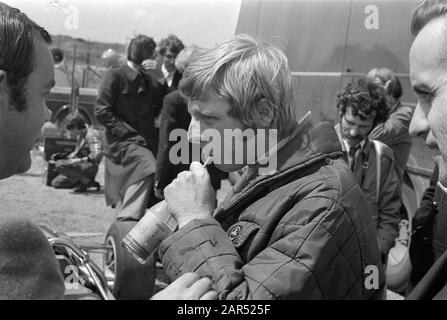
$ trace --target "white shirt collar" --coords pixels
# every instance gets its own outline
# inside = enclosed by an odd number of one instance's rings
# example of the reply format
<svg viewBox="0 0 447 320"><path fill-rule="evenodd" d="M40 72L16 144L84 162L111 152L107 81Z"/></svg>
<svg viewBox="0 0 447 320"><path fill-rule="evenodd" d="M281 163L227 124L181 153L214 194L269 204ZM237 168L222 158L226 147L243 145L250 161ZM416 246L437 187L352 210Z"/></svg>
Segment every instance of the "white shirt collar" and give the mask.
<svg viewBox="0 0 447 320"><path fill-rule="evenodd" d="M170 72L167 70L164 64L162 64L161 69L162 72L164 77L165 78L167 83L170 88L171 86L173 81L175 70Z"/></svg>
<svg viewBox="0 0 447 320"><path fill-rule="evenodd" d="M342 140L344 145L344 147L346 151L349 155L349 152L351 147L348 141L343 138ZM363 149L366 142L366 139L364 139L359 143L360 145L360 150L362 150Z"/></svg>

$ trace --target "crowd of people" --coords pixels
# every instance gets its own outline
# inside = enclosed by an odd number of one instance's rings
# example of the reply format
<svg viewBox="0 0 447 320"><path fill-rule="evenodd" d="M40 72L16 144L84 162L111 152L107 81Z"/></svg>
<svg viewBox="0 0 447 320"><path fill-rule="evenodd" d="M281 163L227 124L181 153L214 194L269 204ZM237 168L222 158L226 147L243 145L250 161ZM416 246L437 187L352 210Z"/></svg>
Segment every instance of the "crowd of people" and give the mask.
<svg viewBox="0 0 447 320"><path fill-rule="evenodd" d="M407 292L408 298L447 298L445 268L447 241L447 110L443 103L446 98L445 75L447 0L425 0L414 12L411 26L415 39L410 50L410 78L419 101L415 109L401 104L402 84L392 70L377 66L358 81L345 87L336 97L337 123L326 122L314 123L308 118L297 120L291 75L286 54L273 44L240 33L210 49L187 47L173 34L157 43L150 37L140 34L129 42L126 61L111 64L99 89L95 109L96 120L106 129L104 141L76 114L66 126L78 136L76 150L65 159L54 161L61 174L53 183L71 183L79 192L96 185L94 178L103 152L105 158L107 203L117 208L116 221L139 221L149 207L164 199L179 228L161 243L157 256L172 284L152 297L158 299L382 299L386 298L388 255L398 237L402 205L401 188L413 136L422 136L435 152L436 169L414 218L414 234L410 249L413 270ZM30 164L29 151L40 127L50 116L45 104L46 93L54 86L54 74L49 45L52 37L19 10L0 4L0 33L14 35L0 41L0 97L0 179L26 171ZM39 269L29 270L25 278L34 280L14 283L17 269L0 261L0 298L61 298L63 282L45 241L35 241L37 249L53 268L43 272ZM31 223L0 215L0 258L7 254L12 228L29 228L30 232L20 232L21 237L43 238ZM177 128L187 133L187 162L173 163L171 150L183 140L170 140L170 134ZM215 194L222 179L230 179L233 187L219 204ZM193 149L209 150L210 131L215 148L206 155L214 164L204 167L202 156ZM257 150L265 151L251 160L250 136L246 132L254 132ZM242 133L231 137L233 148L225 148L226 129ZM274 166L265 171L265 160Z"/></svg>

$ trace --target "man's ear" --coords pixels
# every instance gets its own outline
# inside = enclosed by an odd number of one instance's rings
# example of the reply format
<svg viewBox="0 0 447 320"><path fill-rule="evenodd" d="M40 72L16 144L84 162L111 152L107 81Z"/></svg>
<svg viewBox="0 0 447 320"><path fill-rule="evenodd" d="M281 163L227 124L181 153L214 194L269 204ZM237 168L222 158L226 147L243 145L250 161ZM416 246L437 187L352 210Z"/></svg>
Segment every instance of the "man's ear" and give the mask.
<svg viewBox="0 0 447 320"><path fill-rule="evenodd" d="M257 126L260 128L269 128L272 126L275 114L275 107L271 102L266 99L262 99L258 104L257 108L257 112L255 120L257 122Z"/></svg>

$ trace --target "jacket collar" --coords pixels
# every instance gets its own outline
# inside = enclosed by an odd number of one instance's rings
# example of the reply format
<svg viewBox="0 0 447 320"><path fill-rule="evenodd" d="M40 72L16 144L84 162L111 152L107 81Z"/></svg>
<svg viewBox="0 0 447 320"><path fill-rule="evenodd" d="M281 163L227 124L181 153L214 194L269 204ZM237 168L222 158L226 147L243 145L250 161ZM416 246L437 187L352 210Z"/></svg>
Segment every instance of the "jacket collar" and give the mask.
<svg viewBox="0 0 447 320"><path fill-rule="evenodd" d="M139 72L132 68L127 64L121 66L121 69L124 73L130 82L134 82L136 79L138 82L138 88L137 93L146 92L147 90L147 85L145 75L143 71Z"/></svg>
<svg viewBox="0 0 447 320"><path fill-rule="evenodd" d="M235 185L226 198L216 210L214 214L218 215L222 212L237 206L259 190L272 185L276 185L292 174L294 174L321 160L343 156L343 152L335 130L332 124L328 122L323 122L313 126L308 122L298 131L297 135L284 145L277 153L277 167L276 171L268 175L258 175L254 172L248 173L252 177L247 177L246 180Z"/></svg>

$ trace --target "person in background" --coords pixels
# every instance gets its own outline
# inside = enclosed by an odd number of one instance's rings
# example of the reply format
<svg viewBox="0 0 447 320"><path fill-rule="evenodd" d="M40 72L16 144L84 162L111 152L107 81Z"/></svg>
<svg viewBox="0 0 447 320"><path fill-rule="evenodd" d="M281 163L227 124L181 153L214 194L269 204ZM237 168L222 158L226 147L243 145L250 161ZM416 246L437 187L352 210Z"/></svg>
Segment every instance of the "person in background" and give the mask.
<svg viewBox="0 0 447 320"><path fill-rule="evenodd" d="M137 221L144 215L150 194L153 189L155 166L155 156L157 149L158 139L154 123L154 115L153 102L161 89L141 65L142 61L154 58L155 43L152 38L142 35L138 35L130 41L127 57L127 63L119 68L112 69L107 72L99 89L95 109L95 114L98 122L106 128L105 141L106 171L106 203L117 207L117 220L128 220Z"/></svg>
<svg viewBox="0 0 447 320"><path fill-rule="evenodd" d="M439 170L437 165L435 168L430 179L429 186L424 192L420 202L419 207L414 214L412 221L412 232L409 252L412 268L408 286L406 292L408 295L424 276L436 260L432 242L434 223L438 214L442 215L437 200L440 195L439 190L436 192L439 176Z"/></svg>
<svg viewBox="0 0 447 320"><path fill-rule="evenodd" d="M370 133L369 138L373 140L377 140L382 142L389 146L393 151L395 162L395 166L401 183L410 153L412 143L412 139L409 133L409 126L414 110L411 106L402 105L400 99L402 95L402 86L399 79L392 70L385 68L374 68L366 74L366 81L384 88L387 103L384 107L388 108L389 117L383 122L377 124Z"/></svg>
<svg viewBox="0 0 447 320"><path fill-rule="evenodd" d="M67 118L66 128L69 132L71 137L76 137L76 143L75 150L66 157L62 159L55 160L55 168L60 174L53 179L51 185L56 188L75 188L73 192L84 192L91 187L95 187L99 192L100 184L95 179L103 155L102 140L100 132L93 127L86 124L83 116L76 111Z"/></svg>
<svg viewBox="0 0 447 320"><path fill-rule="evenodd" d="M380 88L374 84L366 84L366 86L359 86L349 85L337 95L337 107L341 121L336 126L336 131L344 150L348 156L349 166L354 175L356 181L365 194L373 220L377 229L377 239L382 261L386 265L389 250L394 246L395 240L399 234L399 225L400 219L399 215L401 203L400 198L399 180L394 167L394 158L392 150L385 144L371 140L368 136L376 124L385 120L388 115L385 98Z"/></svg>
<svg viewBox="0 0 447 320"><path fill-rule="evenodd" d="M176 68L176 64L175 64L177 55L184 49L184 45L180 39L176 36L171 33L168 37L161 40L158 45L158 53L162 58L161 71L163 76L163 80L167 87L166 94L176 90L180 81L182 72Z"/></svg>
<svg viewBox="0 0 447 320"><path fill-rule="evenodd" d="M110 48L109 48L102 54L101 59L103 63L103 65L106 70L107 71L111 69L120 67L122 64L121 60L121 56L114 50Z"/></svg>

